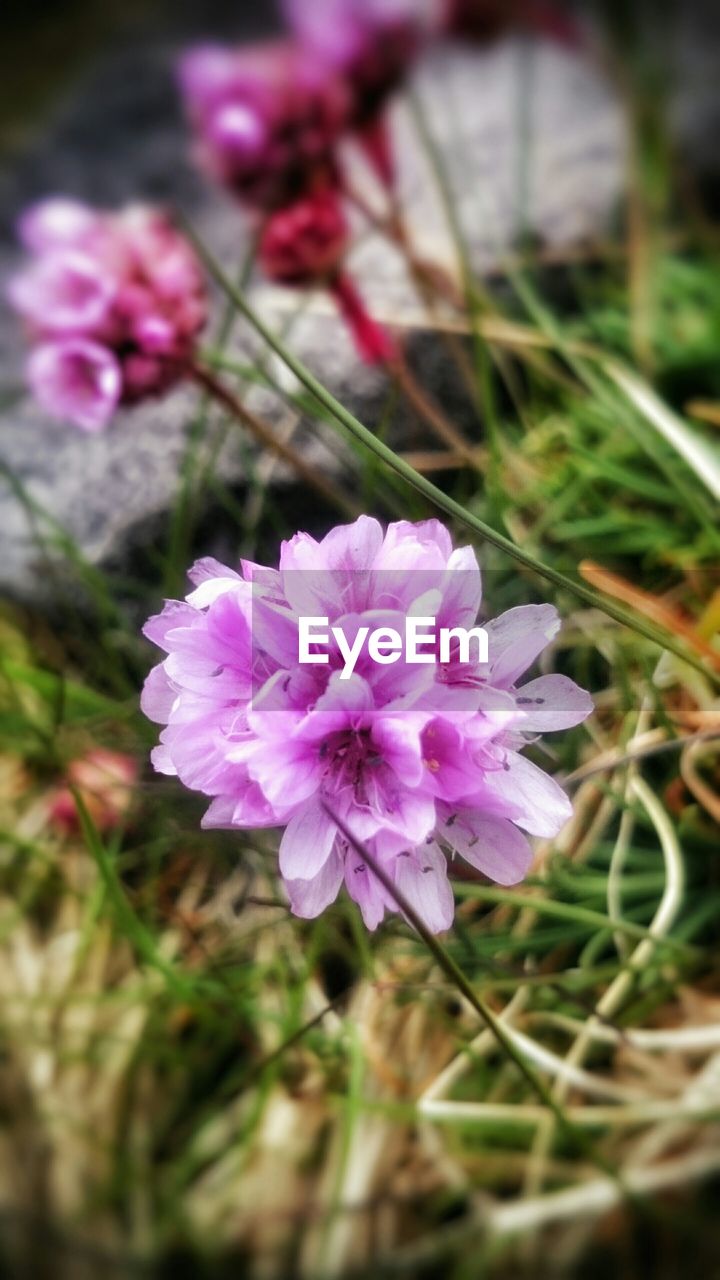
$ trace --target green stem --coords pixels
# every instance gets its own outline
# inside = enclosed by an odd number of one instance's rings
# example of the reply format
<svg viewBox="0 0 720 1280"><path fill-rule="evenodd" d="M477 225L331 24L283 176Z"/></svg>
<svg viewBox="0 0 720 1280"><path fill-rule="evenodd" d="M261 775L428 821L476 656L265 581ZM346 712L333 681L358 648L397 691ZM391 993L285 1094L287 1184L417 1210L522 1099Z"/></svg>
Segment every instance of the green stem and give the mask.
<svg viewBox="0 0 720 1280"><path fill-rule="evenodd" d="M185 220L185 229L209 272L253 327L316 399L349 434L363 444L413 487L437 507L486 540L524 567L559 588L569 592L586 605L599 610L618 623L629 628L658 646L669 651L708 678L718 682L720 677L711 671L693 654L662 630L603 597L582 582L575 582L563 573L540 561L471 513L418 472L373 434L319 382L305 365L291 353L256 313L241 290L237 289Z"/></svg>

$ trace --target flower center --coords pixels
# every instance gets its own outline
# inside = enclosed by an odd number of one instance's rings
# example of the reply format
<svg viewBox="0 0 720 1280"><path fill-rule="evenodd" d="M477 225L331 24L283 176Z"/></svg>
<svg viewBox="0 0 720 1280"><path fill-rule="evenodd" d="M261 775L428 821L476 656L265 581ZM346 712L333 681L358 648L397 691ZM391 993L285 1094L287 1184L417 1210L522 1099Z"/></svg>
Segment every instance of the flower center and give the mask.
<svg viewBox="0 0 720 1280"><path fill-rule="evenodd" d="M380 763L381 758L371 740L369 731L348 729L331 733L321 746L319 755L326 761L325 776L326 784L331 781L334 789L351 786L358 800L361 796L364 768Z"/></svg>

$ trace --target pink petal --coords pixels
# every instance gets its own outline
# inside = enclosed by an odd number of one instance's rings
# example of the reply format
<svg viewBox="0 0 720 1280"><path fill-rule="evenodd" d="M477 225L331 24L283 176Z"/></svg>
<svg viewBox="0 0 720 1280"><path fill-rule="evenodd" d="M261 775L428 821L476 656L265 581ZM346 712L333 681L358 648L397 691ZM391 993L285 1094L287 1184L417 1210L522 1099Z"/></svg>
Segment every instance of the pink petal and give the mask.
<svg viewBox="0 0 720 1280"><path fill-rule="evenodd" d="M400 521L389 523L383 542L381 561L383 568L385 560L396 549L403 546L408 546L414 549L417 559L417 568L428 568L428 553L438 553L438 564L446 565L453 551L451 537L445 526L435 518L420 522Z"/></svg>
<svg viewBox="0 0 720 1280"><path fill-rule="evenodd" d="M288 803L300 803L306 801L317 792L322 776L322 766L317 749L310 749L307 743L290 738L286 741L274 740L267 743L261 743L251 751L247 758L248 773L260 786L270 804L275 807L287 807ZM269 717L273 721L283 713L278 712ZM232 759L234 752L227 755Z"/></svg>
<svg viewBox="0 0 720 1280"><path fill-rule="evenodd" d="M332 570L354 571L372 569L383 540L382 528L376 519L366 516L360 516L352 525L338 526L327 534L320 544L322 559L326 568Z"/></svg>
<svg viewBox="0 0 720 1280"><path fill-rule="evenodd" d="M142 630L147 639L168 652L171 646L167 639L168 633L180 627L193 625L198 619L198 615L196 611L183 602L171 600L166 602L162 612L149 618Z"/></svg>
<svg viewBox="0 0 720 1280"><path fill-rule="evenodd" d="M517 690L516 701L519 708L525 713L525 718L516 726L522 731L537 733L560 730L574 726L584 721L594 711L594 704L589 694L567 677L558 673L540 677L522 686Z"/></svg>
<svg viewBox="0 0 720 1280"><path fill-rule="evenodd" d="M197 587L204 583L212 582L218 579L242 580L237 572L223 564L213 557L208 556L198 559L188 571L188 579Z"/></svg>
<svg viewBox="0 0 720 1280"><path fill-rule="evenodd" d="M508 820L489 816L477 810L461 809L456 813L450 813L439 823L439 832L450 847L474 867L496 883L507 886L515 885L524 879L530 868L533 858L533 850L524 835Z"/></svg>
<svg viewBox="0 0 720 1280"><path fill-rule="evenodd" d="M373 699L368 685L359 675L353 675L344 681L336 671L331 677L325 693L319 698L299 729L299 734L308 741L317 742L333 732L347 728L359 729L365 725L373 709Z"/></svg>
<svg viewBox="0 0 720 1280"><path fill-rule="evenodd" d="M177 770L174 765L168 748L163 744L154 748L151 753L151 760L154 770L158 773L168 776L177 776Z"/></svg>
<svg viewBox="0 0 720 1280"><path fill-rule="evenodd" d="M237 78L237 60L233 50L217 44L207 44L193 47L180 58L177 69L178 79L182 93L187 99L191 110L204 112L231 90Z"/></svg>
<svg viewBox="0 0 720 1280"><path fill-rule="evenodd" d="M38 403L52 417L68 421L89 432L101 431L109 422L118 405L122 387L122 376L118 362L110 351L98 344L80 339L67 339L63 342L42 344L32 352L27 365L28 380Z"/></svg>
<svg viewBox="0 0 720 1280"><path fill-rule="evenodd" d="M451 927L454 916L454 897L448 879L446 858L436 843L424 843L414 854L399 855L396 862L395 882L399 891L404 895L431 932L438 933Z"/></svg>
<svg viewBox="0 0 720 1280"><path fill-rule="evenodd" d="M387 900L387 896L380 882L363 859L355 850L351 849L346 855L345 868L345 884L350 896L360 908L365 926L373 932L383 920L387 906L395 910L395 903Z"/></svg>
<svg viewBox="0 0 720 1280"><path fill-rule="evenodd" d="M82 247L102 224L103 218L95 210L76 200L65 197L50 197L31 206L22 214L18 224L18 234L21 241L28 250L38 253L59 248Z"/></svg>
<svg viewBox="0 0 720 1280"><path fill-rule="evenodd" d="M280 872L286 880L312 880L324 866L328 859L337 835L337 826L320 805L312 803L307 805L291 818L282 837L279 854Z"/></svg>
<svg viewBox="0 0 720 1280"><path fill-rule="evenodd" d="M231 795L223 795L216 797L210 805L201 822L202 829L227 828L264 828L280 826L285 816L282 810L278 810L271 806L256 783L249 781L235 785Z"/></svg>
<svg viewBox="0 0 720 1280"><path fill-rule="evenodd" d="M512 609L485 624L488 633L491 683L504 688L513 683L532 663L559 631L561 623L556 610L553 606L545 604L521 606Z"/></svg>
<svg viewBox="0 0 720 1280"><path fill-rule="evenodd" d="M8 289L8 297L15 309L32 322L37 329L45 333L90 333L98 328L106 318L115 293L115 283L104 268L85 254L71 249L42 256L26 270L11 280Z"/></svg>
<svg viewBox="0 0 720 1280"><path fill-rule="evenodd" d="M315 918L323 912L335 899L342 883L344 872L344 862L338 850L334 848L325 864L312 879L292 880L285 879L285 885L290 901L292 911L297 916L307 919Z"/></svg>
<svg viewBox="0 0 720 1280"><path fill-rule="evenodd" d="M146 679L141 695L140 704L143 712L153 723L167 724L178 695L177 688L170 683L163 664L159 664L151 670Z"/></svg>
<svg viewBox="0 0 720 1280"><path fill-rule="evenodd" d="M544 837L555 837L572 814L572 805L566 794L551 777L525 757L512 751L505 751L505 767L484 774L483 787L488 793L504 802L506 816L531 834Z"/></svg>
<svg viewBox="0 0 720 1280"><path fill-rule="evenodd" d="M421 732L428 718L427 714L410 714L404 717L398 716L376 718L371 731L371 737L381 757L405 786L413 788L417 787L423 777L423 763L421 753Z"/></svg>

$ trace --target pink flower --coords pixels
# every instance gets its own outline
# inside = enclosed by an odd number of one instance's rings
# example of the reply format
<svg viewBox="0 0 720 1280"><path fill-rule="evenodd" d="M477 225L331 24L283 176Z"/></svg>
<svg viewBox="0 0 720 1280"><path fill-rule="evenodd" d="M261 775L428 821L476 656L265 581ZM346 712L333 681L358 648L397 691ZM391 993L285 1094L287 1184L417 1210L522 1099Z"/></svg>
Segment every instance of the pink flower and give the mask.
<svg viewBox="0 0 720 1280"><path fill-rule="evenodd" d="M119 404L129 404L164 391L186 373L197 335L206 320L207 302L201 271L192 249L160 211L135 205L117 213L95 210L61 196L44 201L26 211L19 223L20 238L32 255L30 264L9 282L8 299L24 320L32 347L27 374L36 398L50 415L72 422L86 431L97 431L106 426Z"/></svg>
<svg viewBox="0 0 720 1280"><path fill-rule="evenodd" d="M382 114L388 99L401 85L437 21L437 0L311 0L284 0L284 9L291 28L304 46L341 76L351 95L350 123L358 134L381 179L388 185L392 184L394 170L389 139Z"/></svg>
<svg viewBox="0 0 720 1280"><path fill-rule="evenodd" d="M341 83L318 59L282 40L272 43L236 48L212 45L194 47L185 54L179 65L180 84L197 140L196 154L203 168L241 200L264 211L287 203L311 189L335 170L334 148L347 119L347 96Z"/></svg>
<svg viewBox="0 0 720 1280"><path fill-rule="evenodd" d="M270 215L264 224L259 247L260 264L268 278L279 283L296 286L324 285L330 290L355 339L359 353L368 363L389 362L395 357L395 348L389 336L370 316L353 281L342 268L342 259L349 246L349 229L338 192L331 187L321 189Z"/></svg>
<svg viewBox="0 0 720 1280"><path fill-rule="evenodd" d="M479 872L502 884L515 884L527 873L533 854L524 833L556 835L571 813L569 801L557 783L520 753L529 735L579 724L592 710L590 697L562 675L550 675L522 684L520 678L560 627L551 605L512 610L489 625L489 664L460 663L453 650L443 664L436 650L422 666L403 655L382 665L364 650L348 678L339 641L329 638L326 664L299 661L298 619L324 617L353 645L366 627L403 629L408 618L432 615L439 625L474 626L481 599L481 576L471 548L453 549L448 531L437 521L391 524L385 532L376 520L361 516L353 525L336 527L320 542L302 532L282 545L278 570L242 561L238 572L209 559L197 563L190 574L194 587L185 602L170 601L144 632L168 656L149 674L141 700L146 715L164 726L153 766L212 799L203 825L234 828L283 827L278 864L294 913L314 917L334 900L343 882L371 930L397 905L343 835L336 818L359 839L435 932L449 927L454 914L447 859L460 856Z"/></svg>
<svg viewBox="0 0 720 1280"><path fill-rule="evenodd" d="M138 781L138 767L136 761L124 754L100 748L96 748L69 764L67 770L67 784L55 792L51 800L50 821L62 834L71 834L80 831L80 820L71 786L77 790L93 823L102 834L119 826L131 808L133 788Z"/></svg>

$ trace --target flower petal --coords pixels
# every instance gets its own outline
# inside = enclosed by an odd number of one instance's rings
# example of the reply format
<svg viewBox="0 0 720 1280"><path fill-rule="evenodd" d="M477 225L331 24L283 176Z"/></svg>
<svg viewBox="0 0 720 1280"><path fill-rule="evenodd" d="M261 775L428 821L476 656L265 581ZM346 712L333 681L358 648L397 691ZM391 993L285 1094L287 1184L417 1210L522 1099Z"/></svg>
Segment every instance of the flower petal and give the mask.
<svg viewBox="0 0 720 1280"><path fill-rule="evenodd" d="M483 787L490 795L504 802L504 815L533 835L551 837L557 835L572 814L572 806L568 797L555 780L524 756L508 750L505 755L503 768L484 774Z"/></svg>
<svg viewBox="0 0 720 1280"><path fill-rule="evenodd" d="M516 703L525 714L524 719L517 726L520 730L532 733L550 732L575 726L585 720L595 710L591 696L567 677L559 673L540 677L520 687L516 694Z"/></svg>
<svg viewBox="0 0 720 1280"><path fill-rule="evenodd" d="M37 329L45 333L91 334L105 319L115 294L115 285L108 271L85 254L74 251L64 251L43 256L11 280L8 289L9 300L18 312L30 320Z"/></svg>
<svg viewBox="0 0 720 1280"><path fill-rule="evenodd" d="M373 932L383 920L388 903L385 892L380 882L357 852L352 848L346 855L345 868L345 884L350 896L360 908L365 926Z"/></svg>
<svg viewBox="0 0 720 1280"><path fill-rule="evenodd" d="M167 724L178 695L176 687L170 683L164 665L160 663L150 671L147 677L141 694L140 705L143 712L153 723Z"/></svg>
<svg viewBox="0 0 720 1280"><path fill-rule="evenodd" d="M18 235L24 247L36 254L67 247L80 247L103 225L103 215L85 204L67 197L58 196L45 199L34 204L25 210L18 223Z"/></svg>
<svg viewBox="0 0 720 1280"><path fill-rule="evenodd" d="M69 421L87 432L100 431L108 424L119 402L122 386L122 374L115 356L107 349L96 343L72 337L58 343L46 343L35 348L29 359L27 369L29 383L38 402L52 417Z"/></svg>
<svg viewBox="0 0 720 1280"><path fill-rule="evenodd" d="M279 856L280 872L286 880L312 880L327 862L337 835L337 826L319 804L312 803L305 806L290 819L281 841Z"/></svg>
<svg viewBox="0 0 720 1280"><path fill-rule="evenodd" d="M447 872L447 863L444 855L436 843L431 842L422 845L416 852L402 855L397 858L395 869L395 883L399 889L432 933L439 933L451 927L454 916L454 899Z"/></svg>
<svg viewBox="0 0 720 1280"><path fill-rule="evenodd" d="M488 636L489 656L489 680L495 686L506 687L511 684L531 665L560 629L560 618L553 605L529 605L514 608L485 624Z"/></svg>
<svg viewBox="0 0 720 1280"><path fill-rule="evenodd" d="M517 884L527 875L533 859L533 851L525 836L508 820L487 815L477 810L462 809L445 815L439 824L440 834L452 849L474 867L496 883L508 886Z"/></svg>
<svg viewBox="0 0 720 1280"><path fill-rule="evenodd" d="M344 871L344 864L341 854L334 848L321 870L311 879L293 880L285 879L285 885L293 913L301 918L310 919L315 918L323 912L335 899L343 881Z"/></svg>

